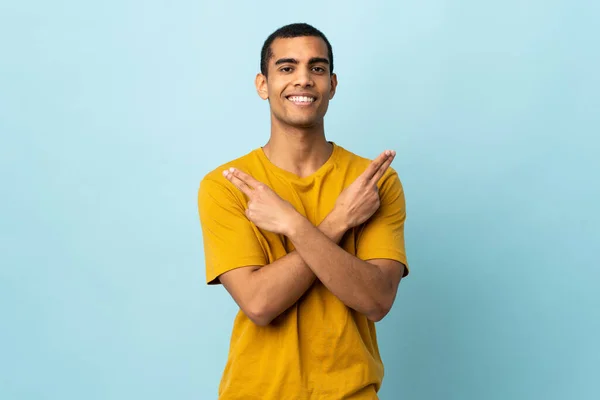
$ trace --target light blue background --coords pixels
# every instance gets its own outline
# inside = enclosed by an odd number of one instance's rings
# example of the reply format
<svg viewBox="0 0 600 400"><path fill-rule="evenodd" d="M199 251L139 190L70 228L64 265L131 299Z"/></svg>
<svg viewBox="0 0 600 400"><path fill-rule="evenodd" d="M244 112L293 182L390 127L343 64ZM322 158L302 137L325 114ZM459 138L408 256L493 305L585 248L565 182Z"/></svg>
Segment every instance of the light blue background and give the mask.
<svg viewBox="0 0 600 400"><path fill-rule="evenodd" d="M340 86L325 123L328 139L369 158L390 147L399 152L394 164L405 186L408 211L406 235L412 275L402 283L394 310L378 326L386 373L381 399L600 399L599 190L599 2L586 1L450 1L322 2L211 2L189 1L2 2L0 6L0 213L0 399L214 399L224 363L235 306L221 287L204 286L203 255L196 200L198 183L207 171L266 142L269 133L268 104L257 97L253 85L263 39L274 29L289 22L308 21L324 31L332 42Z"/></svg>

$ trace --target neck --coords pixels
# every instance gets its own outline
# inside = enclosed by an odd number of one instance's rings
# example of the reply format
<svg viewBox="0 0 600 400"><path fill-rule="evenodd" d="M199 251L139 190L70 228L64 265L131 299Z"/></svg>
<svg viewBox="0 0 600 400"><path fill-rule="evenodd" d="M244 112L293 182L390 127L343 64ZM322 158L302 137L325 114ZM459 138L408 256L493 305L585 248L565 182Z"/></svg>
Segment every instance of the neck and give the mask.
<svg viewBox="0 0 600 400"><path fill-rule="evenodd" d="M263 148L264 153L271 162L278 167L293 173L301 177L309 176L319 169L329 158L333 150L333 145L326 140L322 123L316 126L308 128L283 127L273 121L271 131L270 139Z"/></svg>

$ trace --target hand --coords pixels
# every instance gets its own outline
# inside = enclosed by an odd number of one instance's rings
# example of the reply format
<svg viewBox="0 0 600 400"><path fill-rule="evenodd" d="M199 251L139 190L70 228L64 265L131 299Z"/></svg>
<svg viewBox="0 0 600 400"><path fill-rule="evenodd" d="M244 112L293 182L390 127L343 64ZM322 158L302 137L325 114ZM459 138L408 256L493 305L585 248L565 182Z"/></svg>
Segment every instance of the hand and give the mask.
<svg viewBox="0 0 600 400"><path fill-rule="evenodd" d="M380 154L355 181L342 192L335 203L334 212L340 213L342 218L346 221L348 228L355 227L365 222L376 212L380 205L380 199L377 184L380 179L391 164L396 154L396 151L387 150Z"/></svg>
<svg viewBox="0 0 600 400"><path fill-rule="evenodd" d="M300 215L290 203L284 200L265 184L260 182L249 175L241 171L234 168L223 171L223 175L249 198L246 214L247 218L260 228L274 233L286 235L294 222Z"/></svg>

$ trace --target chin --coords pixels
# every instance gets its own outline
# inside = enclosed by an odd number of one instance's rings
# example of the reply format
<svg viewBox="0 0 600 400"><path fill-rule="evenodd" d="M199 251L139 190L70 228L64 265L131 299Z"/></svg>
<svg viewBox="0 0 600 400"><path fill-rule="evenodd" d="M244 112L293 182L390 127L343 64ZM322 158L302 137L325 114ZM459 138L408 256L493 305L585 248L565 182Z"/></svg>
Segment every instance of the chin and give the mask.
<svg viewBox="0 0 600 400"><path fill-rule="evenodd" d="M295 127L300 128L310 128L319 125L318 121L316 120L310 119L312 120L301 120L289 121L288 124Z"/></svg>
<svg viewBox="0 0 600 400"><path fill-rule="evenodd" d="M285 125L296 128L311 128L317 126L322 125L323 121L323 118L320 118L316 115L288 115L280 115L274 114L275 119L279 121L283 125Z"/></svg>
<svg viewBox="0 0 600 400"><path fill-rule="evenodd" d="M307 127L313 127L321 124L323 120L316 115L306 116L291 116L286 119L286 123L292 126L309 128Z"/></svg>

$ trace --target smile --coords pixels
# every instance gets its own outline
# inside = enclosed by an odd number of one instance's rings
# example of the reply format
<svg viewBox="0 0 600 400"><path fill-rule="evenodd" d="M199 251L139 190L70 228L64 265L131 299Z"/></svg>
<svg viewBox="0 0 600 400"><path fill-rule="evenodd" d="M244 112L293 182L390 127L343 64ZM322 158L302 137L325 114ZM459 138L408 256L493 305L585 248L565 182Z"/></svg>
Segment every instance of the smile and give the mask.
<svg viewBox="0 0 600 400"><path fill-rule="evenodd" d="M306 96L288 96L287 99L297 105L307 105L312 103L316 100L315 99L314 97Z"/></svg>

